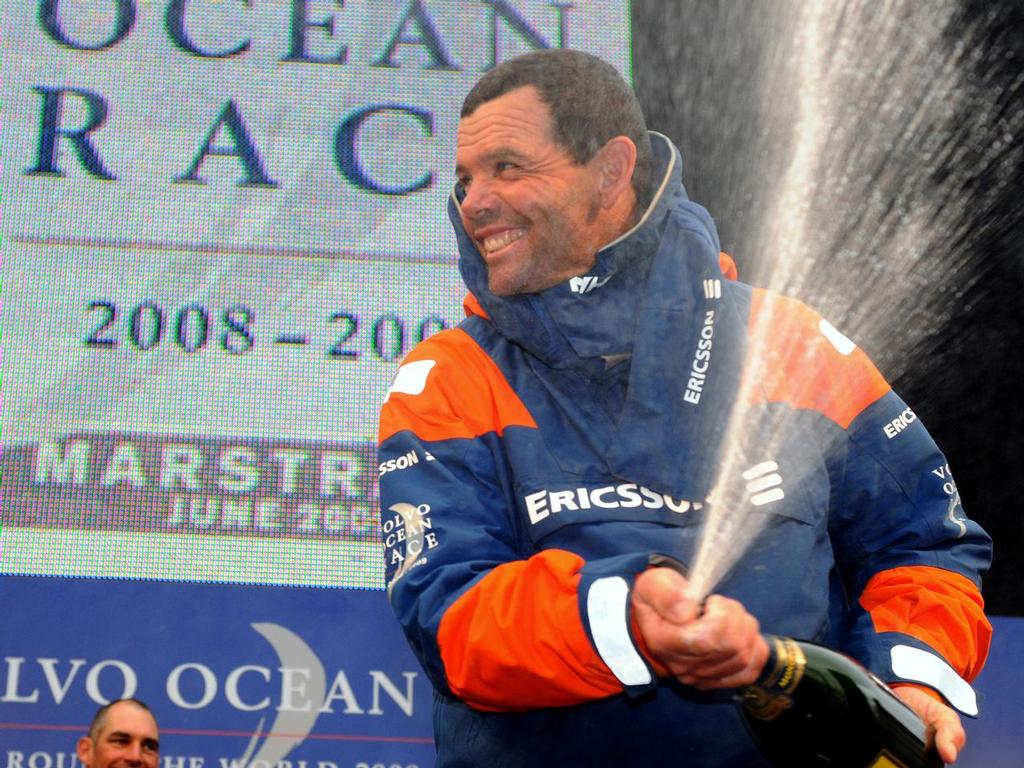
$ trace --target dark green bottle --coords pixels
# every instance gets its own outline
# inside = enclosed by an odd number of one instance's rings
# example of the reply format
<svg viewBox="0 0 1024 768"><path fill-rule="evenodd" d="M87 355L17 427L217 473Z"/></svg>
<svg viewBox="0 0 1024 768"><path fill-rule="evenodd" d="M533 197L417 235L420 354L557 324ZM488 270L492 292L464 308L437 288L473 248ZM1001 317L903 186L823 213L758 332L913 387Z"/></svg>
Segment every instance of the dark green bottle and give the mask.
<svg viewBox="0 0 1024 768"><path fill-rule="evenodd" d="M747 722L764 752L775 764L789 768L808 766L831 766L835 768L940 768L943 764L933 750L926 750L924 723L886 685L861 665L843 654L817 644L780 637L766 636L771 654L760 679L740 693Z"/></svg>

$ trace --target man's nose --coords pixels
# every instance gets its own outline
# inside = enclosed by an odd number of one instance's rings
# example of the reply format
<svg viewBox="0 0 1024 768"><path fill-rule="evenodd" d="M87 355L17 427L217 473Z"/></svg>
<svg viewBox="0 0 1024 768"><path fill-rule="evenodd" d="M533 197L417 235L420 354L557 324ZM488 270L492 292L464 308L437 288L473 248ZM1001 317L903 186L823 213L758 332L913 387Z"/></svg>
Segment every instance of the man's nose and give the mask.
<svg viewBox="0 0 1024 768"><path fill-rule="evenodd" d="M131 765L142 765L143 757L143 748L141 743L133 742L127 746L123 756Z"/></svg>
<svg viewBox="0 0 1024 768"><path fill-rule="evenodd" d="M496 209L496 200L493 187L482 180L474 180L469 186L460 204L464 216L471 221L476 220Z"/></svg>

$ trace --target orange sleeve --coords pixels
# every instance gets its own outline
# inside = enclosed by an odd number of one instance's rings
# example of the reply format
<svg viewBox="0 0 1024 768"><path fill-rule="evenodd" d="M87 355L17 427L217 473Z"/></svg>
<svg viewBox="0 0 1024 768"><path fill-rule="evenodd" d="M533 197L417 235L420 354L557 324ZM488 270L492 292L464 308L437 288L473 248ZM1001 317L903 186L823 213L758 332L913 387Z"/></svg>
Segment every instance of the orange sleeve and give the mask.
<svg viewBox="0 0 1024 768"><path fill-rule="evenodd" d="M578 555L561 550L547 550L522 561L506 563L489 572L450 606L439 624L438 642L451 691L474 707L488 712L573 705L622 692L623 686L601 660L587 636L579 611L577 591L584 562Z"/></svg>
<svg viewBox="0 0 1024 768"><path fill-rule="evenodd" d="M983 598L974 584L964 576L939 568L927 566L904 566L880 572L869 581L860 599L860 604L870 615L876 632L899 632L916 637L940 653L965 680L970 681L979 673L987 657L993 628L983 613Z"/></svg>

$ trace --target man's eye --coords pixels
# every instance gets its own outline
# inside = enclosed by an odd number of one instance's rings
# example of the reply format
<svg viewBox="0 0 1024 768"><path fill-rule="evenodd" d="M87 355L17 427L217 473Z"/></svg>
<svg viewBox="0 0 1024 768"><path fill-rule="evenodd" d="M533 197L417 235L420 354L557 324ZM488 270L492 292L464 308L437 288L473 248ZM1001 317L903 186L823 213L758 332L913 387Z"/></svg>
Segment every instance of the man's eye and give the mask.
<svg viewBox="0 0 1024 768"><path fill-rule="evenodd" d="M496 164L496 170L500 172L517 169L518 167L515 163L507 161L501 161Z"/></svg>

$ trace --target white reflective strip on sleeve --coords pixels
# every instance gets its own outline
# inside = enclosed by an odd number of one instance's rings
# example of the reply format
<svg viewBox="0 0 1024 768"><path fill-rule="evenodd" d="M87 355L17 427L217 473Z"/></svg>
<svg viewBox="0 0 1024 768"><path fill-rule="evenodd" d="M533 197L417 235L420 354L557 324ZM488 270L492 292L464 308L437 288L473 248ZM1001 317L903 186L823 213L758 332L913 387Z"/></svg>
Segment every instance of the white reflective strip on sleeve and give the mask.
<svg viewBox="0 0 1024 768"><path fill-rule="evenodd" d="M597 580L592 584L587 596L587 611L591 632L601 658L617 678L626 686L647 685L653 680L649 669L632 642L627 624L629 589L626 581L621 577L606 577Z"/></svg>
<svg viewBox="0 0 1024 768"><path fill-rule="evenodd" d="M969 716L976 716L978 712L977 697L971 686L956 673L954 669L941 659L933 654L911 646L898 645L891 648L891 659L893 672L902 679L927 684L941 693L954 708Z"/></svg>

